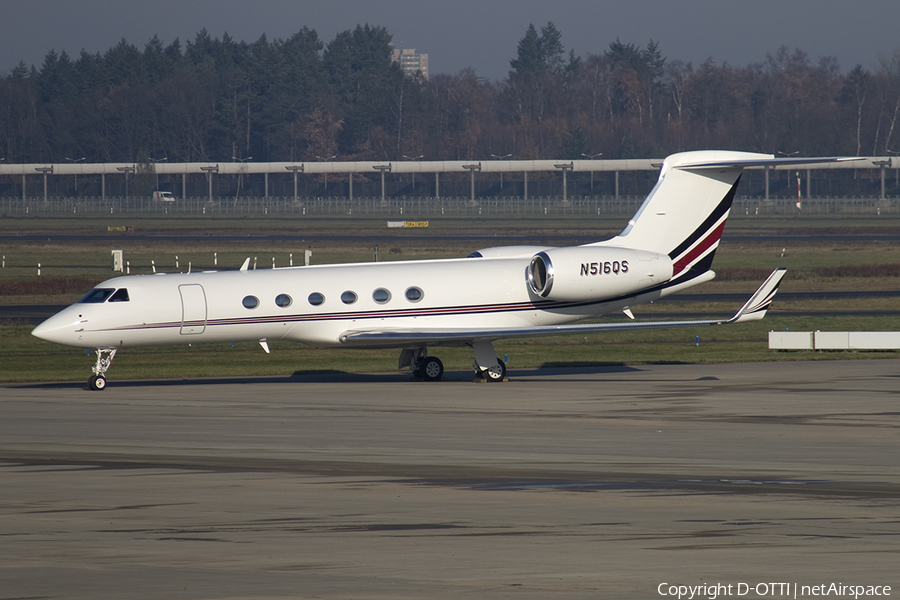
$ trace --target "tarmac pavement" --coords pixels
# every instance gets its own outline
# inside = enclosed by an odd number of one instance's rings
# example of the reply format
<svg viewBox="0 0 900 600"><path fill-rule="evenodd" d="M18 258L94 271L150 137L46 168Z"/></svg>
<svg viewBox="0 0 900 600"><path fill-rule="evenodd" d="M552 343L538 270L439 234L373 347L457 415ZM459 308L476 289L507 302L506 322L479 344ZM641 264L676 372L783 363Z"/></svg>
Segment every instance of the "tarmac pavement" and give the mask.
<svg viewBox="0 0 900 600"><path fill-rule="evenodd" d="M900 366L894 359L713 365L682 365L510 371L508 384L473 384L469 373L451 372L439 383L413 382L401 375L297 375L290 377L114 382L101 393L70 383L0 384L0 598L659 598L677 596L678 587L720 585L717 597L811 597L811 586L835 584L900 587L900 392Z"/></svg>

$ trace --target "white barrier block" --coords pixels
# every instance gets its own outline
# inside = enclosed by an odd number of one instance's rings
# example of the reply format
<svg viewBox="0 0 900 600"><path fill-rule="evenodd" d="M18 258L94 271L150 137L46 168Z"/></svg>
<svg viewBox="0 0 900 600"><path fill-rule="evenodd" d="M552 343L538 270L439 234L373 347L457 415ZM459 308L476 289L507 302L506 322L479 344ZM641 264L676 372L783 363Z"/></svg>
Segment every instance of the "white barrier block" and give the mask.
<svg viewBox="0 0 900 600"><path fill-rule="evenodd" d="M849 347L853 349L885 350L900 349L900 332L849 332Z"/></svg>
<svg viewBox="0 0 900 600"><path fill-rule="evenodd" d="M900 350L900 332L825 332L821 331L811 332L785 332L769 331L769 349L788 350L803 350L807 349L824 350Z"/></svg>
<svg viewBox="0 0 900 600"><path fill-rule="evenodd" d="M788 350L813 350L813 339L812 332L788 332L770 331L768 337L769 345L769 349Z"/></svg>
<svg viewBox="0 0 900 600"><path fill-rule="evenodd" d="M816 350L846 350L850 349L849 340L850 332L828 332L816 331L814 334L814 346Z"/></svg>

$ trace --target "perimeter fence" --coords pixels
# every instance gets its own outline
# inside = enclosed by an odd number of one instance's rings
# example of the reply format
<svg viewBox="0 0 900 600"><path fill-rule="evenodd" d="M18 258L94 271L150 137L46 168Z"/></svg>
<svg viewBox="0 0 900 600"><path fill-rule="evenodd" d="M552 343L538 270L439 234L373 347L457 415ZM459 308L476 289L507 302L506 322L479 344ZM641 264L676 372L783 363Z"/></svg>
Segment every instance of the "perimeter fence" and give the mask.
<svg viewBox="0 0 900 600"><path fill-rule="evenodd" d="M520 197L494 197L473 199L464 197L435 198L431 197L382 199L378 198L271 198L259 197L217 198L199 197L179 199L173 202L154 201L148 198L32 198L26 199L0 198L0 216L29 214L40 215L90 214L197 215L221 216L260 215L286 216L323 215L380 215L386 217L432 217L444 215L576 215L633 214L645 200L644 196L613 197L595 196L561 197L545 196L524 199ZM885 215L900 214L900 199L825 197L803 199L799 210L794 199L768 199L746 197L735 199L731 217L770 215L795 215L799 213L811 215Z"/></svg>

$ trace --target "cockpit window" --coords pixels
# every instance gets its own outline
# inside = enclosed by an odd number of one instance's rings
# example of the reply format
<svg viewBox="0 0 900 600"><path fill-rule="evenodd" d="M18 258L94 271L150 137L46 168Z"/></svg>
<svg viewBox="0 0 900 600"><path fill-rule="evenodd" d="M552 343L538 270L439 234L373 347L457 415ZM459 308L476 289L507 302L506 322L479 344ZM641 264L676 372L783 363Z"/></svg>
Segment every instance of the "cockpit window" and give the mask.
<svg viewBox="0 0 900 600"><path fill-rule="evenodd" d="M108 300L110 302L128 302L129 300L128 290L125 288L121 288L116 291Z"/></svg>
<svg viewBox="0 0 900 600"><path fill-rule="evenodd" d="M109 288L95 288L88 292L78 303L104 303L115 291L115 289Z"/></svg>

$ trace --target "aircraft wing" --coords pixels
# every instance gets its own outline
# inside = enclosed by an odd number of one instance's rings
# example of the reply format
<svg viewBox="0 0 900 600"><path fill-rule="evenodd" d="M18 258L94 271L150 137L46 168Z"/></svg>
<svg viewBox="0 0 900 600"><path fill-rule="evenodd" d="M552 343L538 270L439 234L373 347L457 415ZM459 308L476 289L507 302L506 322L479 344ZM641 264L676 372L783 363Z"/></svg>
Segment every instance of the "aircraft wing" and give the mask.
<svg viewBox="0 0 900 600"><path fill-rule="evenodd" d="M787 270L780 268L774 271L738 312L727 319L662 321L637 321L606 323L596 323L489 329L479 328L396 329L390 328L349 330L340 335L339 339L344 345L382 343L400 346L433 343L464 343L479 340L489 341L519 337L530 337L644 329L715 325L762 320Z"/></svg>

